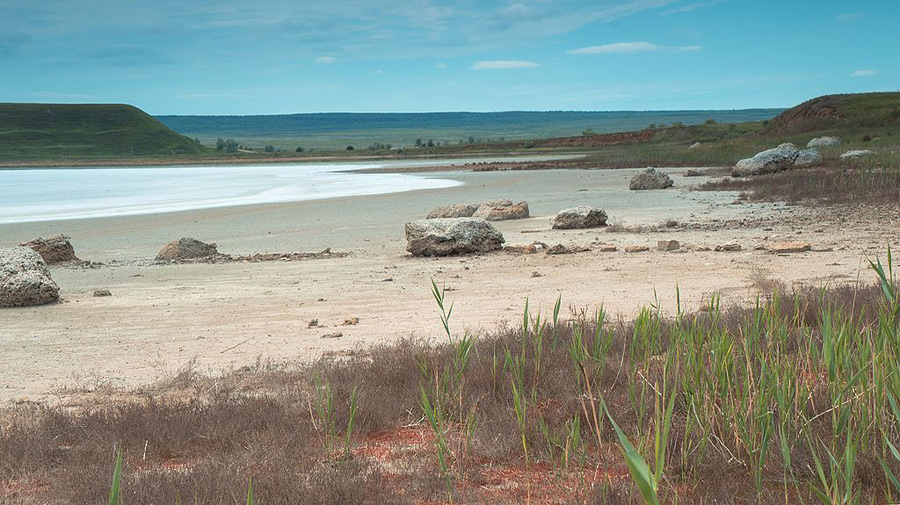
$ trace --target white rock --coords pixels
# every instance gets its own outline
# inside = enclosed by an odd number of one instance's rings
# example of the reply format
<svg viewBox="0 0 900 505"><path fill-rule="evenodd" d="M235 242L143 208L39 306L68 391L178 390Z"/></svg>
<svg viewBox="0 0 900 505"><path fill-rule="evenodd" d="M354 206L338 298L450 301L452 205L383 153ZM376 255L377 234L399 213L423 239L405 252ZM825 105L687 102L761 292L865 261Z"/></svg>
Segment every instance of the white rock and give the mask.
<svg viewBox="0 0 900 505"><path fill-rule="evenodd" d="M607 221L607 213L601 208L583 205L563 210L558 213L554 220L553 229L578 229L591 228L605 226Z"/></svg>
<svg viewBox="0 0 900 505"><path fill-rule="evenodd" d="M439 218L414 221L405 225L405 232L408 243L406 249L410 253L417 256L444 256L489 251L501 249L505 241L503 235L486 220L475 218Z"/></svg>
<svg viewBox="0 0 900 505"><path fill-rule="evenodd" d="M750 158L740 160L733 169L732 175L735 177L742 177L772 173L783 171L794 167L794 163L800 152L792 143L784 143L775 148L763 151Z"/></svg>
<svg viewBox="0 0 900 505"><path fill-rule="evenodd" d="M794 162L794 167L807 167L822 164L823 158L818 149L813 148L799 151L798 155Z"/></svg>
<svg viewBox="0 0 900 505"><path fill-rule="evenodd" d="M840 157L840 159L845 161L858 159L872 155L875 151L867 150L850 150L843 153Z"/></svg>
<svg viewBox="0 0 900 505"><path fill-rule="evenodd" d="M52 279L44 261L38 253L27 247L0 248L0 307L13 307L41 305L57 301L59 288Z"/></svg>
<svg viewBox="0 0 900 505"><path fill-rule="evenodd" d="M820 147L824 147L840 145L843 141L840 137L830 136L824 136L811 139L807 144L807 148Z"/></svg>

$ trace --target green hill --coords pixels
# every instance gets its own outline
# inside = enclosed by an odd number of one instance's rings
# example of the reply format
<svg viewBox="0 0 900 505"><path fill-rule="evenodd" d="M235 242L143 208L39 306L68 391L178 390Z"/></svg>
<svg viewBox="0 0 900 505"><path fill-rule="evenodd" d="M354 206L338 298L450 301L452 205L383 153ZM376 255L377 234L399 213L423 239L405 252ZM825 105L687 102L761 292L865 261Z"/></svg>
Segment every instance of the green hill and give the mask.
<svg viewBox="0 0 900 505"><path fill-rule="evenodd" d="M110 105L26 104L0 103L0 160L93 159L207 154L211 152L190 138L180 135L136 107L116 104Z"/></svg>
<svg viewBox="0 0 900 505"><path fill-rule="evenodd" d="M855 133L862 132L880 135L888 135L900 131L900 92L827 95L815 98L785 111L771 121L764 130L764 134L781 135L794 135L817 132L848 135L852 137Z"/></svg>

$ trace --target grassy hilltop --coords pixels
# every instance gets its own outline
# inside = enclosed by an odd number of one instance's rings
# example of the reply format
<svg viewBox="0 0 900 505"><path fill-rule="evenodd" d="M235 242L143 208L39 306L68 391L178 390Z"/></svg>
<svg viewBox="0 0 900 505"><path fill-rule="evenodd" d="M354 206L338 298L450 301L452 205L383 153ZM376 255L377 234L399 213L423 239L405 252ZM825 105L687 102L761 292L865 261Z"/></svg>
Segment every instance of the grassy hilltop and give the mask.
<svg viewBox="0 0 900 505"><path fill-rule="evenodd" d="M789 109L769 121L738 123L708 123L691 126L673 126L645 130L628 142L604 135L598 135L591 139L572 138L536 142L536 147L574 145L591 146L595 148L590 163L596 167L675 166L731 166L738 160L785 142L791 142L803 147L812 138L825 135L835 135L845 139L841 147L822 149L826 164L833 164L842 152L849 149L870 149L881 153L872 159L883 165L897 160L897 146L900 141L900 92L821 96ZM695 149L687 149L696 142L701 143Z"/></svg>
<svg viewBox="0 0 900 505"><path fill-rule="evenodd" d="M122 158L179 155L193 156L206 154L210 151L194 141L173 131L148 114L130 105L117 105L22 104L0 103L0 160L46 160Z"/></svg>
<svg viewBox="0 0 900 505"><path fill-rule="evenodd" d="M879 153L866 162L883 167L900 161L900 92L821 96L787 110L630 112L540 112L404 114L316 114L233 117L163 116L158 120L129 105L80 105L0 104L0 163L54 163L128 162L135 159L142 163L251 161L257 159L380 156L396 157L523 154L587 152L588 158L572 164L571 168L605 168L654 166L732 166L736 161L788 141L803 147L813 136L834 135L844 138L844 146L822 149L826 166L836 166L840 153L847 149L870 149ZM216 138L234 139L243 146L238 152L211 149L173 131L169 126L212 145Z"/></svg>

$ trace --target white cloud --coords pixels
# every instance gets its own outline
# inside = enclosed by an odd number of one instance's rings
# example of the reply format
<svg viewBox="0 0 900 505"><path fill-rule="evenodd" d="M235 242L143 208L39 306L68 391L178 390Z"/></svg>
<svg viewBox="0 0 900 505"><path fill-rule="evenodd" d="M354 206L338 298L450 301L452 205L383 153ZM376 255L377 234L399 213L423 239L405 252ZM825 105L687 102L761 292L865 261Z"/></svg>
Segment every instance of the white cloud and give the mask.
<svg viewBox="0 0 900 505"><path fill-rule="evenodd" d="M710 1L698 2L689 4L679 7L674 8L663 12L662 14L667 15L677 14L681 13L690 12L702 7L712 6L720 3L725 0L708 0Z"/></svg>
<svg viewBox="0 0 900 505"><path fill-rule="evenodd" d="M315 63L327 64L331 64L336 62L336 58L329 56L321 56L314 59Z"/></svg>
<svg viewBox="0 0 900 505"><path fill-rule="evenodd" d="M380 69L376 69L378 70L373 70L372 73L373 74L379 75L384 74L384 70Z"/></svg>
<svg viewBox="0 0 900 505"><path fill-rule="evenodd" d="M540 67L540 64L534 62L517 60L493 60L491 61L479 61L472 65L471 70L478 70L509 69L529 68Z"/></svg>
<svg viewBox="0 0 900 505"><path fill-rule="evenodd" d="M835 17L838 21L843 22L850 22L858 19L864 16L862 13L842 13L844 14L839 14Z"/></svg>
<svg viewBox="0 0 900 505"><path fill-rule="evenodd" d="M568 51L569 54L629 54L645 52L653 52L660 51L677 53L695 51L702 49L701 45L679 46L663 46L643 41L644 42L621 42L609 44L585 47Z"/></svg>
<svg viewBox="0 0 900 505"><path fill-rule="evenodd" d="M437 69L443 69L447 68L447 66L444 62L440 62L435 65L436 70Z"/></svg>
<svg viewBox="0 0 900 505"><path fill-rule="evenodd" d="M850 74L851 77L868 77L875 76L879 74L879 70L869 69L865 69L863 70L857 70Z"/></svg>

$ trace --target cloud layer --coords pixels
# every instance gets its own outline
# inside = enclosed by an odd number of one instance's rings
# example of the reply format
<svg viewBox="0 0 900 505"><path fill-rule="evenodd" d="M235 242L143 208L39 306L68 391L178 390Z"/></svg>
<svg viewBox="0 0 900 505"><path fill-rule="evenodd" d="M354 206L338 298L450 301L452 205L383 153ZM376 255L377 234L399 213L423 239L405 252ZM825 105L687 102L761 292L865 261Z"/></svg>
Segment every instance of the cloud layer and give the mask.
<svg viewBox="0 0 900 505"><path fill-rule="evenodd" d="M508 69L515 69L540 67L541 65L535 62L518 60L493 60L489 61L479 61L472 65L471 70L485 70Z"/></svg>
<svg viewBox="0 0 900 505"><path fill-rule="evenodd" d="M666 52L675 53L696 51L702 49L701 45L678 46L663 46L644 41L640 42L622 42L584 47L568 51L569 54L629 54L647 52Z"/></svg>

